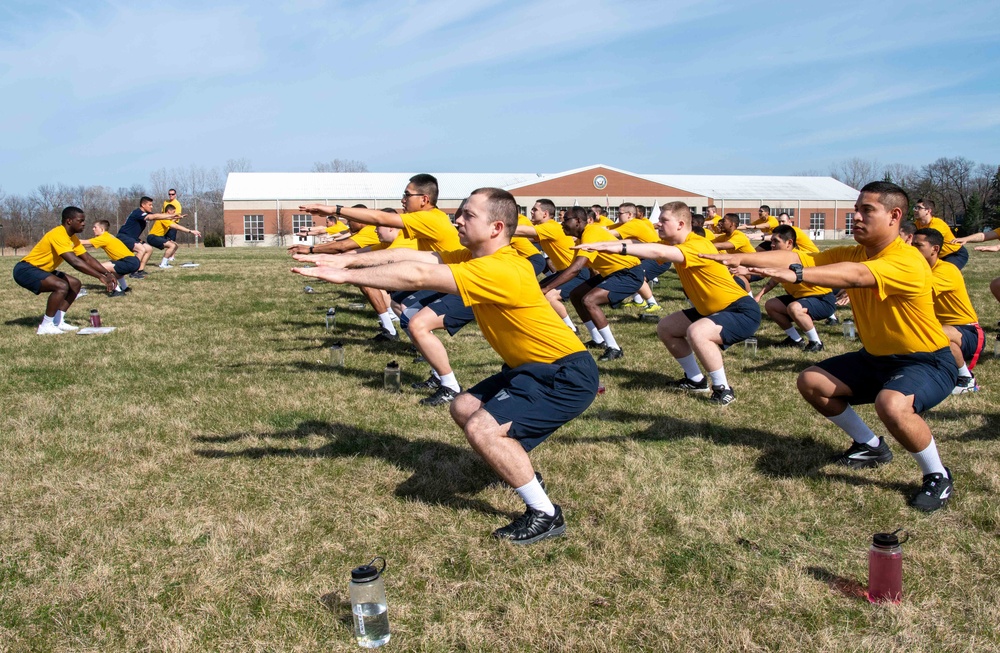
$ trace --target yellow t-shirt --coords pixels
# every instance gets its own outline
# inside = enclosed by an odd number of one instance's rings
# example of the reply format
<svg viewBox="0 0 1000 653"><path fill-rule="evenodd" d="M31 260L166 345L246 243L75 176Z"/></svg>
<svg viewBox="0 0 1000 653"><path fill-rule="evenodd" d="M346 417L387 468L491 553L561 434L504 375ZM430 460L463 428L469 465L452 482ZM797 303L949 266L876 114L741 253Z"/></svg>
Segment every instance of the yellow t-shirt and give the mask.
<svg viewBox="0 0 1000 653"><path fill-rule="evenodd" d="M122 241L106 231L105 232L90 239L90 242L93 247L102 249L111 261L117 261L134 255Z"/></svg>
<svg viewBox="0 0 1000 653"><path fill-rule="evenodd" d="M52 272L61 265L64 260L61 255L70 252L80 256L86 252L77 235L71 236L61 224L44 234L42 238L22 260L47 272Z"/></svg>
<svg viewBox="0 0 1000 653"><path fill-rule="evenodd" d="M936 217L932 217L928 227L939 231L943 237L944 242L939 251L939 257L943 258L955 253L961 248L961 244L953 244L951 243L956 237L949 226L941 219Z"/></svg>
<svg viewBox="0 0 1000 653"><path fill-rule="evenodd" d="M607 277L622 269L633 267L639 265L640 261L637 257L606 252L598 252L578 250L578 254L586 257L589 261L587 266L600 275ZM592 223L586 226L580 238L580 244L618 240L608 229L600 225Z"/></svg>
<svg viewBox="0 0 1000 653"><path fill-rule="evenodd" d="M176 214L182 214L182 207L180 201L176 200L165 201L163 204L162 213L166 213L169 206L174 206Z"/></svg>
<svg viewBox="0 0 1000 653"><path fill-rule="evenodd" d="M531 362L551 363L573 353L585 351L583 344L565 325L542 294L531 264L508 246L489 256L473 258L468 250L441 252L442 258L452 271L463 303L471 307L483 336L509 367L516 367Z"/></svg>
<svg viewBox="0 0 1000 653"><path fill-rule="evenodd" d="M435 208L430 210L401 214L404 238L417 239L419 250L441 252L462 249L457 230L445 213L439 209Z"/></svg>
<svg viewBox="0 0 1000 653"><path fill-rule="evenodd" d="M720 234L712 241L719 243L728 241L733 244L735 248L733 251L737 253L753 253L756 251L749 239L744 233L734 230L732 234L728 236L724 234Z"/></svg>
<svg viewBox="0 0 1000 653"><path fill-rule="evenodd" d="M543 223L533 225L538 237L539 244L547 255L555 270L561 271L568 267L578 255L576 251L571 249L576 243L575 239L564 232L562 225L554 220L549 220Z"/></svg>
<svg viewBox="0 0 1000 653"><path fill-rule="evenodd" d="M691 231L683 243L676 246L684 255L684 261L675 264L674 266L685 292L698 313L705 316L719 312L740 298L747 297L747 292L737 284L728 268L719 262L699 257L700 253L711 254L719 253L712 242Z"/></svg>
<svg viewBox="0 0 1000 653"><path fill-rule="evenodd" d="M777 218L768 214L766 217L757 219L751 222L751 226L754 226L760 230L763 234L770 234L773 229L780 225Z"/></svg>
<svg viewBox="0 0 1000 653"><path fill-rule="evenodd" d="M797 299L801 298L824 295L833 292L830 288L804 282L799 284L786 282L780 282L786 293ZM804 266L813 267L816 263L806 263L804 259L808 258L812 259L813 254L795 249Z"/></svg>
<svg viewBox="0 0 1000 653"><path fill-rule="evenodd" d="M173 225L177 224L176 220L163 219L161 220L156 220L150 228L149 235L152 236L165 236L167 232Z"/></svg>
<svg viewBox="0 0 1000 653"><path fill-rule="evenodd" d="M717 234L722 232L721 231L718 225L724 215L718 214L714 218L705 220L704 227L707 231L711 231Z"/></svg>
<svg viewBox="0 0 1000 653"><path fill-rule="evenodd" d="M522 256L526 258L541 253L532 241L525 237L515 237L510 240L511 246ZM518 215L518 226L533 226L529 219L523 215Z"/></svg>
<svg viewBox="0 0 1000 653"><path fill-rule="evenodd" d="M401 230L400 229L392 242L386 243L380 241L373 245L369 245L368 247L370 251L377 251L387 249L396 249L403 248L417 250L419 245L415 239L405 238Z"/></svg>
<svg viewBox="0 0 1000 653"><path fill-rule="evenodd" d="M350 228L342 222L338 221L331 225L325 227L325 231L327 235L333 235L344 232Z"/></svg>
<svg viewBox="0 0 1000 653"><path fill-rule="evenodd" d="M376 225L365 225L351 236L350 240L354 241L360 248L371 247L381 244L376 229Z"/></svg>
<svg viewBox="0 0 1000 653"><path fill-rule="evenodd" d="M645 243L658 243L660 239L655 227L647 219L641 218L633 218L627 222L615 225L613 229L624 239L634 240Z"/></svg>
<svg viewBox="0 0 1000 653"><path fill-rule="evenodd" d="M801 257L803 266L822 265L841 262L856 262L867 266L876 279L876 288L847 288L859 336L865 349L872 355L884 356L936 351L948 346L948 341L934 313L932 273L929 266L919 251L898 238L869 260L862 245L831 248L811 257Z"/></svg>
<svg viewBox="0 0 1000 653"><path fill-rule="evenodd" d="M796 236L796 249L809 254L814 254L819 252L819 249L805 232L799 228L792 226Z"/></svg>
<svg viewBox="0 0 1000 653"><path fill-rule="evenodd" d="M611 218L605 215L599 215L597 224L598 224L607 228L613 228L616 224Z"/></svg>
<svg viewBox="0 0 1000 653"><path fill-rule="evenodd" d="M931 268L932 274L934 312L941 324L954 326L978 323L978 317L971 303L962 273L957 267L949 262L938 259L935 265Z"/></svg>

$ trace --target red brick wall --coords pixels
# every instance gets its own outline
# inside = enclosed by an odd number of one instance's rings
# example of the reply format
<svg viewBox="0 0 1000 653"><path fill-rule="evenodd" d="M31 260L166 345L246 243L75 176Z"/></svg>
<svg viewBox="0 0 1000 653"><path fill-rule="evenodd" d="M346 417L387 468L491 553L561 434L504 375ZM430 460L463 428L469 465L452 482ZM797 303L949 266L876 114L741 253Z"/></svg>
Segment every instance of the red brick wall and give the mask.
<svg viewBox="0 0 1000 653"><path fill-rule="evenodd" d="M518 198L555 197L588 197L604 195L619 197L701 197L692 193L603 168L596 168L555 179L542 181L515 189L511 192ZM594 187L593 180L599 174L607 177L608 183L605 189L599 191Z"/></svg>

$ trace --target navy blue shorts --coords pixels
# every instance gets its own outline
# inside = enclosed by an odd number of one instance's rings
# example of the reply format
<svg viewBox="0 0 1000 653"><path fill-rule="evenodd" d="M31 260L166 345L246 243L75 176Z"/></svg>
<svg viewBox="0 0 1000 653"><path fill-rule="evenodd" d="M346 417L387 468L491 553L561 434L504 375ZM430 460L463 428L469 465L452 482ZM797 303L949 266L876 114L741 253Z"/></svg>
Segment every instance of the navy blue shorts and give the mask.
<svg viewBox="0 0 1000 653"><path fill-rule="evenodd" d="M979 324L965 325L954 326L961 334L961 350L963 358L970 371L975 367L981 355L985 341L985 335L983 330Z"/></svg>
<svg viewBox="0 0 1000 653"><path fill-rule="evenodd" d="M414 291L401 291L392 295L393 300L405 307L402 315L400 315L400 324L403 329L407 329L409 322L409 316L414 314L421 309L446 296L448 294L442 292L430 290L422 290ZM396 299L396 295L401 295L400 299Z"/></svg>
<svg viewBox="0 0 1000 653"><path fill-rule="evenodd" d="M795 302L799 303L808 313L813 320L826 319L836 312L835 295L831 292L823 295L805 297L797 299L790 295L782 295L777 298L787 307L790 303Z"/></svg>
<svg viewBox="0 0 1000 653"><path fill-rule="evenodd" d="M720 311L710 315L702 315L694 308L683 309L683 314L693 323L700 319L706 318L721 326L722 349L724 350L733 345L754 336L760 324L761 316L759 305L747 295L735 301Z"/></svg>
<svg viewBox="0 0 1000 653"><path fill-rule="evenodd" d="M957 382L957 368L949 347L933 352L883 356L874 356L863 350L843 354L820 362L815 365L838 379L851 389L852 396L843 398L853 405L873 403L880 392L885 389L897 391L906 396L913 396L914 411L920 413L932 408L950 395Z"/></svg>
<svg viewBox="0 0 1000 653"><path fill-rule="evenodd" d="M646 281L651 281L668 271L672 267L670 262L661 263L654 259L643 259L641 265Z"/></svg>
<svg viewBox="0 0 1000 653"><path fill-rule="evenodd" d="M165 247L168 240L166 237L150 235L147 238L147 243L152 246L158 249L163 250Z"/></svg>
<svg viewBox="0 0 1000 653"><path fill-rule="evenodd" d="M513 368L503 367L500 373L491 376L466 391L484 403L483 407L500 425L511 423L508 436L518 441L525 451L531 451L562 425L584 412L594 400L598 385L598 370L594 357L588 352L577 352L551 363L529 363Z"/></svg>
<svg viewBox="0 0 1000 653"><path fill-rule="evenodd" d="M544 272L547 266L547 262L543 253L539 252L539 253L527 257L528 262L531 264L536 277Z"/></svg>
<svg viewBox="0 0 1000 653"><path fill-rule="evenodd" d="M49 276L55 276L68 282L67 275L57 269L50 273L23 261L19 261L13 268L13 278L17 284L37 295L41 294L41 282Z"/></svg>
<svg viewBox="0 0 1000 653"><path fill-rule="evenodd" d="M453 336L467 324L473 322L475 318L471 307L465 306L460 296L452 294L448 294L425 306L439 316L444 316L443 324L449 335Z"/></svg>
<svg viewBox="0 0 1000 653"><path fill-rule="evenodd" d="M117 276L124 276L135 272L139 270L140 264L138 257L134 256L129 256L114 262L114 270Z"/></svg>
<svg viewBox="0 0 1000 653"><path fill-rule="evenodd" d="M941 259L953 264L960 270L966 265L969 259L969 254L967 249L963 245L955 252Z"/></svg>
<svg viewBox="0 0 1000 653"><path fill-rule="evenodd" d="M563 301L568 300L570 295L574 289L586 281L591 277L591 273L589 269L584 267L573 277L559 286L560 296ZM548 282L555 278L560 272L555 272L545 277L539 282L543 292L544 293L550 290Z"/></svg>
<svg viewBox="0 0 1000 653"><path fill-rule="evenodd" d="M166 240L176 241L177 236L177 232L176 228L170 228L166 233Z"/></svg>
<svg viewBox="0 0 1000 653"><path fill-rule="evenodd" d="M589 289L600 288L608 292L609 305L614 309L626 300L634 296L641 287L645 280L644 274L640 264L633 267L619 270L607 277L600 275L594 275L583 284Z"/></svg>
<svg viewBox="0 0 1000 653"><path fill-rule="evenodd" d="M116 237L125 244L130 251L134 251L136 245L139 241L132 237L126 234L118 233Z"/></svg>

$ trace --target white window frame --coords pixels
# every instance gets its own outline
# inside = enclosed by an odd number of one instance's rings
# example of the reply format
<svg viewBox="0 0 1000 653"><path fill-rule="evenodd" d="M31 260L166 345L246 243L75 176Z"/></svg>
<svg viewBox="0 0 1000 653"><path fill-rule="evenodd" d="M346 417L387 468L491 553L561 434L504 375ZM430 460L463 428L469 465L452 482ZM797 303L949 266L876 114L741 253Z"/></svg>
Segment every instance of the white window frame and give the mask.
<svg viewBox="0 0 1000 653"><path fill-rule="evenodd" d="M264 242L264 216L261 214L244 214L244 242Z"/></svg>
<svg viewBox="0 0 1000 653"><path fill-rule="evenodd" d="M855 214L854 212L849 212L845 214L845 227L844 236L853 236L853 225Z"/></svg>

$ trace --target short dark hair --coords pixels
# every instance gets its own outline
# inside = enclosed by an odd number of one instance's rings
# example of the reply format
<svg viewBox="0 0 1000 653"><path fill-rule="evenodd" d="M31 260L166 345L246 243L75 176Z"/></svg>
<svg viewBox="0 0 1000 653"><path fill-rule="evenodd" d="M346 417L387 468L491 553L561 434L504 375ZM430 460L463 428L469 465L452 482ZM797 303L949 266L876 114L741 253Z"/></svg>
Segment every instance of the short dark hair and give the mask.
<svg viewBox="0 0 1000 653"><path fill-rule="evenodd" d="M932 200L921 198L916 201L916 204L922 204L933 214L935 210L936 206L934 201Z"/></svg>
<svg viewBox="0 0 1000 653"><path fill-rule="evenodd" d="M78 207L74 206L68 206L63 209L61 216L61 222L64 223L68 220L78 215L83 215L84 211Z"/></svg>
<svg viewBox="0 0 1000 653"><path fill-rule="evenodd" d="M925 237L928 242L933 246L936 246L940 250L944 243L944 237L938 230L931 228L922 228L915 231L914 236L920 235Z"/></svg>
<svg viewBox="0 0 1000 653"><path fill-rule="evenodd" d="M504 222L507 238L513 237L518 223L518 205L513 195L506 190L490 187L475 189L470 195L483 195L486 199L490 218L494 220L500 220Z"/></svg>
<svg viewBox="0 0 1000 653"><path fill-rule="evenodd" d="M598 222L600 215L600 213L596 211L592 208L586 210L587 217L586 221L591 222Z"/></svg>
<svg viewBox="0 0 1000 653"><path fill-rule="evenodd" d="M603 210L605 209L598 204L594 204L589 208L594 209L596 215L602 215Z"/></svg>
<svg viewBox="0 0 1000 653"><path fill-rule="evenodd" d="M704 226L705 218L703 214L693 214L691 217L691 229L701 228Z"/></svg>
<svg viewBox="0 0 1000 653"><path fill-rule="evenodd" d="M877 181L866 184L860 191L860 193L870 193L878 195L878 201L890 210L899 207L904 215L909 211L909 198L904 189L894 183L882 181Z"/></svg>
<svg viewBox="0 0 1000 653"><path fill-rule="evenodd" d="M901 235L905 234L911 236L915 234L917 230L915 224L911 221L902 221L899 226L899 231Z"/></svg>
<svg viewBox="0 0 1000 653"><path fill-rule="evenodd" d="M164 207L166 212L167 211L172 211L176 212L176 206L173 204L168 204Z"/></svg>
<svg viewBox="0 0 1000 653"><path fill-rule="evenodd" d="M365 204L361 203L353 205L352 206L351 208L357 208L366 209L368 208Z"/></svg>
<svg viewBox="0 0 1000 653"><path fill-rule="evenodd" d="M619 205L619 209L629 208L633 209L633 210L637 208L635 204L631 202L625 202Z"/></svg>
<svg viewBox="0 0 1000 653"><path fill-rule="evenodd" d="M722 217L720 221L724 221L731 222L738 226L740 223L740 219L738 214L730 212L731 213L725 213Z"/></svg>
<svg viewBox="0 0 1000 653"><path fill-rule="evenodd" d="M94 224L98 224L102 226L102 227L105 231L109 231L110 229L110 222L105 219L101 219L103 220L99 220Z"/></svg>
<svg viewBox="0 0 1000 653"><path fill-rule="evenodd" d="M153 198L146 196L142 196L139 201L140 206L145 203L149 202L153 202Z"/></svg>
<svg viewBox="0 0 1000 653"><path fill-rule="evenodd" d="M571 219L578 219L585 223L590 222L588 213L594 213L591 211L579 206L573 206L566 210L563 220L564 221Z"/></svg>
<svg viewBox="0 0 1000 653"><path fill-rule="evenodd" d="M170 188L168 189L168 193L170 192L174 192L176 195L176 191L177 192L175 188Z"/></svg>
<svg viewBox="0 0 1000 653"><path fill-rule="evenodd" d="M762 210L769 214L770 214L771 209L772 208L768 205L765 204L760 206L760 210Z"/></svg>
<svg viewBox="0 0 1000 653"><path fill-rule="evenodd" d="M421 194L427 195L430 204L436 206L438 199L439 191L438 180L432 175L426 173L422 173L413 176L409 180Z"/></svg>
<svg viewBox="0 0 1000 653"><path fill-rule="evenodd" d="M795 230L791 225L780 225L772 230L772 235L778 237L782 240L792 242L793 246L797 246L797 238Z"/></svg>
<svg viewBox="0 0 1000 653"><path fill-rule="evenodd" d="M395 214L399 213L398 209L390 207L379 209L383 212Z"/></svg>
<svg viewBox="0 0 1000 653"><path fill-rule="evenodd" d="M536 202L539 206L541 210L548 214L549 216L554 218L556 215L556 208L554 202L550 199L545 198L539 199Z"/></svg>

